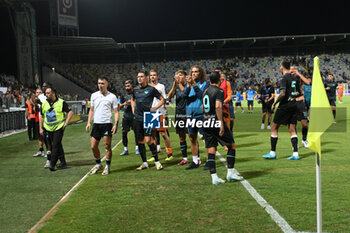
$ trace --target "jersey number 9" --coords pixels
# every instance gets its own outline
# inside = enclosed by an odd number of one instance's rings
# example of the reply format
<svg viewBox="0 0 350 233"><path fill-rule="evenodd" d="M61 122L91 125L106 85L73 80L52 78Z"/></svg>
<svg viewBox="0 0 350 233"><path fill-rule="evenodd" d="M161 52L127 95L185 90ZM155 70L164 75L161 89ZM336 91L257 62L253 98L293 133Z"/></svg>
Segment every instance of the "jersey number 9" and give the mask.
<svg viewBox="0 0 350 233"><path fill-rule="evenodd" d="M291 95L294 96L297 94L296 91L296 81L292 81L291 84L291 88L292 86L293 92L292 91Z"/></svg>
<svg viewBox="0 0 350 233"><path fill-rule="evenodd" d="M207 95L205 95L203 99L203 105L205 113L208 113L210 110L209 96Z"/></svg>

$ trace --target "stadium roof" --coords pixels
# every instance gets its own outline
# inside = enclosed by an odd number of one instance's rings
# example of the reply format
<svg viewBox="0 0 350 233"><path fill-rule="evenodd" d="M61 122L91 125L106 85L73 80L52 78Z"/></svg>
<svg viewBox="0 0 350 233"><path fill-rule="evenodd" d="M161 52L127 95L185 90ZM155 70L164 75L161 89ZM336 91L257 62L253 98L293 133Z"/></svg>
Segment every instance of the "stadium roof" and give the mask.
<svg viewBox="0 0 350 233"><path fill-rule="evenodd" d="M42 37L39 39L40 49L47 52L57 55L62 59L61 62L70 63L116 63L135 62L154 61L173 60L217 58L241 56L291 55L312 54L339 52L350 51L350 33L343 33L341 34L294 35L267 37L233 38L217 39L193 40L144 42L118 43L113 38L79 37Z"/></svg>

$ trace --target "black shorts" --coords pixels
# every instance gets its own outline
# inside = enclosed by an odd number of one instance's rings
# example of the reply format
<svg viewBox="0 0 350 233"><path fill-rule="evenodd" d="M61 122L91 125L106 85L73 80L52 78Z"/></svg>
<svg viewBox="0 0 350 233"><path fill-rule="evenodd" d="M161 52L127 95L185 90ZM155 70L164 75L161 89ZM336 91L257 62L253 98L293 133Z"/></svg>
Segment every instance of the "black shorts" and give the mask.
<svg viewBox="0 0 350 233"><path fill-rule="evenodd" d="M248 100L248 106L253 106L254 101L252 100Z"/></svg>
<svg viewBox="0 0 350 233"><path fill-rule="evenodd" d="M311 101L306 101L305 99L305 103L307 111L309 111L311 103Z"/></svg>
<svg viewBox="0 0 350 233"><path fill-rule="evenodd" d="M136 138L139 142L140 141L144 140L144 137L147 136L152 136L152 128L146 129L144 128L143 121L139 121L135 120L134 121L133 127Z"/></svg>
<svg viewBox="0 0 350 233"><path fill-rule="evenodd" d="M298 112L295 101L294 103L289 103L282 106L279 106L275 113L273 122L280 125L296 124L297 122L297 116Z"/></svg>
<svg viewBox="0 0 350 233"><path fill-rule="evenodd" d="M235 106L242 106L241 103L242 102L237 102L236 101Z"/></svg>
<svg viewBox="0 0 350 233"><path fill-rule="evenodd" d="M177 122L176 129L175 127L176 133L177 134L187 134L188 132L187 133L186 122L187 118L183 117L175 117L175 122ZM183 126L184 127L180 127L180 126L182 123L180 125L179 122L183 122Z"/></svg>
<svg viewBox="0 0 350 233"><path fill-rule="evenodd" d="M113 124L111 123L102 124L94 123L92 128L92 132L91 132L90 136L95 138L95 139L99 141L102 137L107 136L108 136L112 137L112 133L111 131L113 127Z"/></svg>
<svg viewBox="0 0 350 233"><path fill-rule="evenodd" d="M127 119L123 118L122 123L122 130L125 131L130 131L130 129L133 129L133 121L135 120L131 119Z"/></svg>
<svg viewBox="0 0 350 233"><path fill-rule="evenodd" d="M204 128L204 136L205 144L206 148L216 147L218 146L218 142L223 146L227 146L232 144L233 142L234 144L234 140L233 138L230 130L224 124L224 132L223 136L219 136L219 133L220 129L218 128Z"/></svg>
<svg viewBox="0 0 350 233"><path fill-rule="evenodd" d="M307 120L307 112L306 103L305 105L304 101L297 101L297 107L298 111L297 120L299 121L303 120Z"/></svg>
<svg viewBox="0 0 350 233"><path fill-rule="evenodd" d="M269 112L267 113L272 113L271 107L272 107L273 102L271 101L266 103L264 102L262 102L262 112L264 113Z"/></svg>
<svg viewBox="0 0 350 233"><path fill-rule="evenodd" d="M330 105L331 106L336 106L336 98L328 98Z"/></svg>

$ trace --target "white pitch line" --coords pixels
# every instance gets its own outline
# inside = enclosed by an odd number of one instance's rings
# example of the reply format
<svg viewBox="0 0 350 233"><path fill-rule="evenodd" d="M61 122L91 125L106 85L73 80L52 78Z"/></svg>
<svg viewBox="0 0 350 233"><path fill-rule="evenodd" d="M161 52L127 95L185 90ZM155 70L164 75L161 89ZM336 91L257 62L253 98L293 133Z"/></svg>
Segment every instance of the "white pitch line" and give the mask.
<svg viewBox="0 0 350 233"><path fill-rule="evenodd" d="M244 180L240 181L241 183L250 194L257 202L260 206L264 208L264 209L281 229L283 232L288 233L293 233L295 232L285 219L263 198L256 190L247 180L243 179ZM226 161L217 150L216 154L219 158L221 162L223 162L226 167L227 167ZM235 168L234 171L234 173L235 171L238 175L239 173Z"/></svg>
<svg viewBox="0 0 350 233"><path fill-rule="evenodd" d="M67 193L43 216L28 232L29 233L33 233L38 231L39 229L48 218L53 215L59 206L70 197L70 196L83 182L94 170L95 169L95 165L93 168L91 168L89 172L84 175ZM117 147L122 141L121 139L112 149L112 151L117 148ZM103 161L105 160L105 156L100 160Z"/></svg>
<svg viewBox="0 0 350 233"><path fill-rule="evenodd" d="M257 202L260 206L264 208L264 209L271 217L281 229L283 232L288 233L295 233L295 232L284 218L281 216L279 214L256 190L247 180L243 179L244 180L240 181L241 183L244 187L249 193ZM226 161L218 151L216 151L216 155L225 166L227 167L227 165ZM234 171L235 173L239 174L239 173L235 168ZM202 135L198 134L200 138L201 136ZM204 139L202 141L205 143Z"/></svg>
<svg viewBox="0 0 350 233"><path fill-rule="evenodd" d="M116 149L119 144L122 143L122 138L112 149L112 151Z"/></svg>
<svg viewBox="0 0 350 233"><path fill-rule="evenodd" d="M6 131L2 133L0 133L0 138L2 138L12 135L20 133L27 131L27 129L20 129L18 130L12 130Z"/></svg>

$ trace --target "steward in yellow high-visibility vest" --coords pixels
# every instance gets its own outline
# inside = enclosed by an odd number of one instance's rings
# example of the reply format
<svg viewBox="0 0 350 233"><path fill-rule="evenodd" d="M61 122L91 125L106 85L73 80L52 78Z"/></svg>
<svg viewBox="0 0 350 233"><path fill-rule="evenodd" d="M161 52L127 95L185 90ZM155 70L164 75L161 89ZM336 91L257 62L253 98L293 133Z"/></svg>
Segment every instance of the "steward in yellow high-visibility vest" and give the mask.
<svg viewBox="0 0 350 233"><path fill-rule="evenodd" d="M87 113L89 114L90 109L91 105L91 101L89 99L87 102Z"/></svg>
<svg viewBox="0 0 350 233"><path fill-rule="evenodd" d="M51 155L48 154L47 158L49 166L44 166L50 168L51 171L56 171L55 167L59 158L61 163L56 167L62 169L67 167L63 148L62 144L62 140L65 127L67 126L73 114L67 103L63 100L56 97L56 91L52 88L46 88L45 94L47 98L46 102L42 104L40 122L40 134L44 136L47 140L48 144L50 144L52 149ZM68 113L66 118L65 113ZM45 129L45 135L43 134Z"/></svg>

